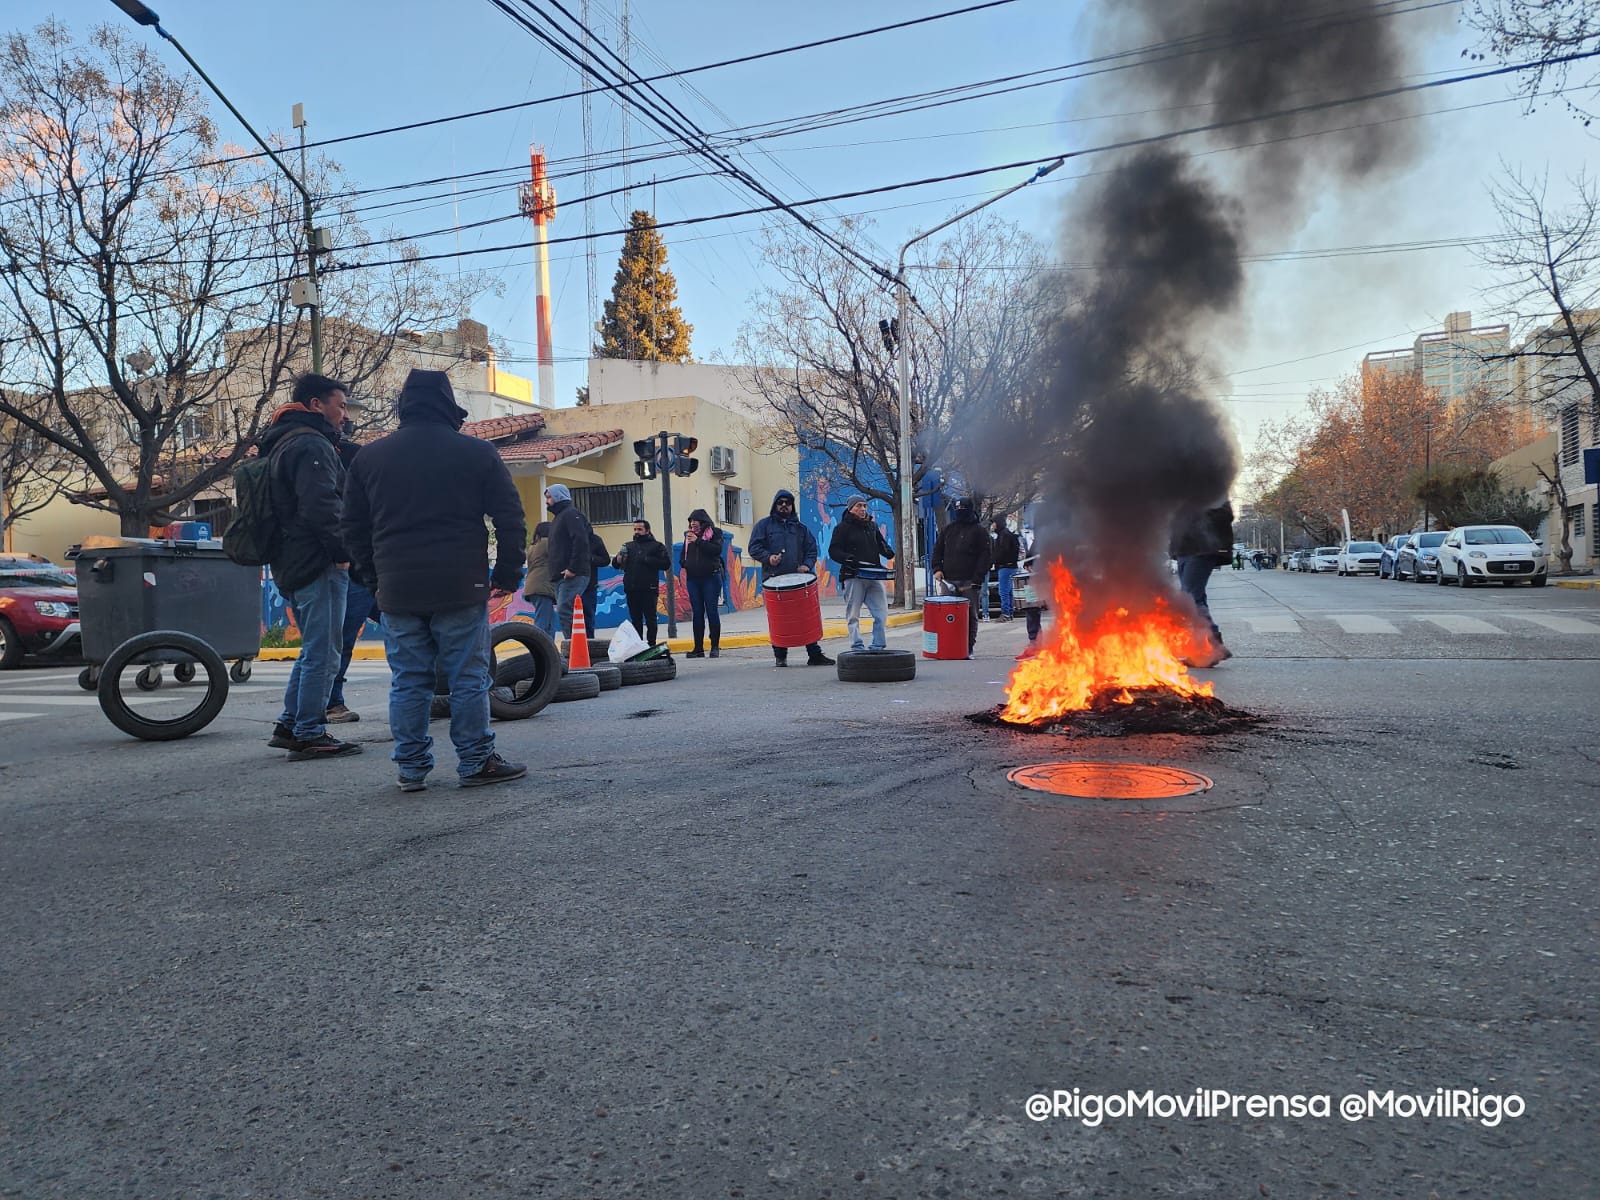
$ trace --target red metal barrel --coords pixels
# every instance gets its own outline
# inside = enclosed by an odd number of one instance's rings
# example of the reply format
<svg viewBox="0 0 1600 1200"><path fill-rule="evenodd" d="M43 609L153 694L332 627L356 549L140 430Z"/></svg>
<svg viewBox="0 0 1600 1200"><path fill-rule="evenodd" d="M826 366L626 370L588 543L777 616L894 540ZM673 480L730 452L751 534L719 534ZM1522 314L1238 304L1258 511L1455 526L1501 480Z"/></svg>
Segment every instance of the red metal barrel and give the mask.
<svg viewBox="0 0 1600 1200"><path fill-rule="evenodd" d="M968 655L968 625L970 617L970 601L962 596L940 597L928 596L924 602L923 656L935 659L966 659Z"/></svg>

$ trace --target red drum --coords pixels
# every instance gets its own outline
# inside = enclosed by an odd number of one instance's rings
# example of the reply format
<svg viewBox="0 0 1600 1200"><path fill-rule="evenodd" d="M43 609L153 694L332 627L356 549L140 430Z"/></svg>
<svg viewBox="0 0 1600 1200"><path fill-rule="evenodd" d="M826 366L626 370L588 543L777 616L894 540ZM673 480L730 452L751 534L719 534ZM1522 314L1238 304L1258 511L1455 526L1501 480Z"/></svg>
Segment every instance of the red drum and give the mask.
<svg viewBox="0 0 1600 1200"><path fill-rule="evenodd" d="M770 643L775 647L789 648L809 645L820 641L823 633L818 580L816 575L796 573L771 577L763 582L764 602L768 619Z"/></svg>
<svg viewBox="0 0 1600 1200"><path fill-rule="evenodd" d="M966 659L968 655L968 625L971 609L969 600L963 596L927 596L924 601L923 656L936 659Z"/></svg>

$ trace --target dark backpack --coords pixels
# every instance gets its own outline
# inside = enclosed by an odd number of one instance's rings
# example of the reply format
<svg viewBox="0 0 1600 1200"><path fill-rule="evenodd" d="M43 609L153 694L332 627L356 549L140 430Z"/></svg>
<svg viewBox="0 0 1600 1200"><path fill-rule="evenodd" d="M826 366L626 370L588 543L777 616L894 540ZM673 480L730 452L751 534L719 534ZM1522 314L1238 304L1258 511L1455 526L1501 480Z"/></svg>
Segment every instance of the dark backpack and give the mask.
<svg viewBox="0 0 1600 1200"><path fill-rule="evenodd" d="M283 524L274 500L273 477L280 452L292 439L302 434L316 434L315 429L297 428L286 433L267 455L248 459L234 470L235 515L223 535L223 550L231 560L241 565L258 567L268 564L279 550Z"/></svg>

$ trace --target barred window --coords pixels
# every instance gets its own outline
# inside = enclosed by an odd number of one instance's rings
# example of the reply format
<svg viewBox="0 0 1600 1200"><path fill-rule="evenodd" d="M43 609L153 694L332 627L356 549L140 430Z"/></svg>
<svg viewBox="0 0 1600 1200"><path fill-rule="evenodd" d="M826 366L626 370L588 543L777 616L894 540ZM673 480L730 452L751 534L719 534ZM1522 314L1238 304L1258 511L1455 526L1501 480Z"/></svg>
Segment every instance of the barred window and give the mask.
<svg viewBox="0 0 1600 1200"><path fill-rule="evenodd" d="M1570 506L1567 510L1567 516L1570 523L1570 529L1573 537L1585 537L1585 510L1582 505Z"/></svg>
<svg viewBox="0 0 1600 1200"><path fill-rule="evenodd" d="M643 483L578 487L571 489L574 506L587 517L592 525L611 524L629 524L644 517Z"/></svg>
<svg viewBox="0 0 1600 1200"><path fill-rule="evenodd" d="M1570 466L1578 462L1580 452L1579 407L1575 404L1564 406L1560 415L1560 452L1562 466Z"/></svg>

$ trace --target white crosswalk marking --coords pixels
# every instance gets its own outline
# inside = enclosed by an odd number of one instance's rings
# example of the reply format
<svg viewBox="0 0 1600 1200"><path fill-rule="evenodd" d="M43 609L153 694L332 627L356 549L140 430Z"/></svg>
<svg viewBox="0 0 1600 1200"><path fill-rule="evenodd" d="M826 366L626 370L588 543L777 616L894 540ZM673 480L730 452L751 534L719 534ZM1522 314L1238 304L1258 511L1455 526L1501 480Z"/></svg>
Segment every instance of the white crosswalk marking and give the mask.
<svg viewBox="0 0 1600 1200"><path fill-rule="evenodd" d="M17 720L27 719L46 715L42 713L28 712L0 711L0 721Z"/></svg>
<svg viewBox="0 0 1600 1200"><path fill-rule="evenodd" d="M1450 614L1425 615L1419 619L1435 624L1451 633L1460 634L1479 634L1500 635L1505 631L1487 622L1473 617Z"/></svg>
<svg viewBox="0 0 1600 1200"><path fill-rule="evenodd" d="M1575 618L1537 614L1507 613L1506 617L1512 620L1527 621L1556 633L1571 634L1587 634L1600 633L1600 626L1588 621Z"/></svg>
<svg viewBox="0 0 1600 1200"><path fill-rule="evenodd" d="M1332 615L1331 619L1347 633L1356 634L1397 634L1400 630L1388 619L1365 614Z"/></svg>

